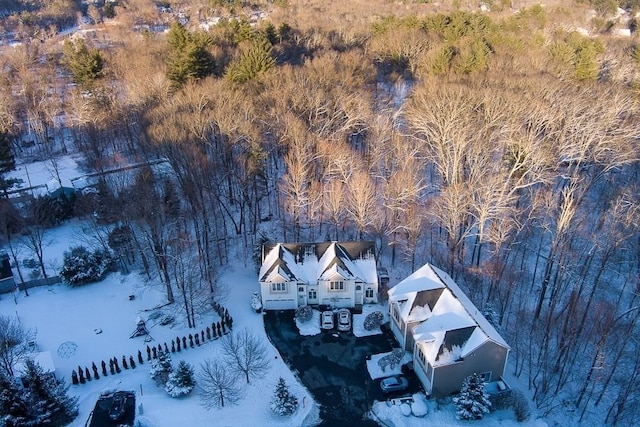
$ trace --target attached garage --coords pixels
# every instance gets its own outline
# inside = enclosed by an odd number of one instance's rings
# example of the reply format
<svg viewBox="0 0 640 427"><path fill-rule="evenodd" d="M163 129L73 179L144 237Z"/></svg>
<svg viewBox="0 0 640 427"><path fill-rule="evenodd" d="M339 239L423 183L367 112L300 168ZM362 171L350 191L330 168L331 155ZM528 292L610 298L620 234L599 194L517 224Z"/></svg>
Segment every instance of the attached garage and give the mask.
<svg viewBox="0 0 640 427"><path fill-rule="evenodd" d="M267 310L287 310L296 309L297 307L295 299L283 299L281 300L268 300L264 301L264 308Z"/></svg>

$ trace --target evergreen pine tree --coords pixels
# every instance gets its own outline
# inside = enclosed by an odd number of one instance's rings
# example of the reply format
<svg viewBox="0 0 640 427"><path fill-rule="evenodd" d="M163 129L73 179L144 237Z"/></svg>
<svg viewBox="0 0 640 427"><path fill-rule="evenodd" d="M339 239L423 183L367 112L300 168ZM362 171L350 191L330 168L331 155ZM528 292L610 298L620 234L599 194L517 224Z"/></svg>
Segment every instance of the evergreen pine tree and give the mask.
<svg viewBox="0 0 640 427"><path fill-rule="evenodd" d="M88 85L103 75L104 58L98 49L88 48L83 40L80 39L75 42L66 41L63 47L63 63L71 73L74 81L81 85Z"/></svg>
<svg viewBox="0 0 640 427"><path fill-rule="evenodd" d="M499 321L500 319L498 314L495 309L491 303L488 303L485 307L482 314L493 327L499 332L500 330Z"/></svg>
<svg viewBox="0 0 640 427"><path fill-rule="evenodd" d="M159 351L158 354L158 358L153 360L150 365L150 373L151 377L155 380L158 385L163 386L166 384L170 374L173 370L171 358L171 354L169 352Z"/></svg>
<svg viewBox="0 0 640 427"><path fill-rule="evenodd" d="M170 373L165 388L166 392L173 397L179 397L187 394L191 392L195 386L194 371L191 365L182 360L178 365L175 371Z"/></svg>
<svg viewBox="0 0 640 427"><path fill-rule="evenodd" d="M78 410L77 397L70 397L67 395L69 386L62 381L58 383L52 375L44 372L40 366L32 360L27 359L25 365L25 370L24 379L27 386L29 396L31 403L31 408L34 412L39 425L65 425L71 422L78 414Z"/></svg>
<svg viewBox="0 0 640 427"><path fill-rule="evenodd" d="M486 382L478 375L474 373L465 379L459 395L452 399L457 409L456 416L462 420L474 420L483 418L484 414L488 413L491 405L484 387Z"/></svg>
<svg viewBox="0 0 640 427"><path fill-rule="evenodd" d="M13 379L8 377L3 371L0 371L0 425L8 427L14 427L26 425L31 417L30 410L30 405L27 400L28 396L19 386L17 382Z"/></svg>
<svg viewBox="0 0 640 427"><path fill-rule="evenodd" d="M15 179L5 179L4 174L15 169L15 161L8 135L4 132L0 131L0 188L5 198L8 197L7 190L19 181Z"/></svg>
<svg viewBox="0 0 640 427"><path fill-rule="evenodd" d="M298 406L298 401L296 397L290 393L287 385L284 379L280 377L276 386L274 395L271 401L271 408L274 413L281 416L287 416L293 414L296 410Z"/></svg>

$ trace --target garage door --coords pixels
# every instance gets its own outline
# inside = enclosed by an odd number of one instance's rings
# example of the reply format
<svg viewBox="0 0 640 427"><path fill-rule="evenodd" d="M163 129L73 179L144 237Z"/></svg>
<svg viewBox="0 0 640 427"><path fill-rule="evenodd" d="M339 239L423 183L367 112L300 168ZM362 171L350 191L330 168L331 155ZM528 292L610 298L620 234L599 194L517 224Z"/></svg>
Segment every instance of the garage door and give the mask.
<svg viewBox="0 0 640 427"><path fill-rule="evenodd" d="M294 309L296 308L296 304L294 299L288 299L284 300L269 300L265 301L265 310L279 310Z"/></svg>

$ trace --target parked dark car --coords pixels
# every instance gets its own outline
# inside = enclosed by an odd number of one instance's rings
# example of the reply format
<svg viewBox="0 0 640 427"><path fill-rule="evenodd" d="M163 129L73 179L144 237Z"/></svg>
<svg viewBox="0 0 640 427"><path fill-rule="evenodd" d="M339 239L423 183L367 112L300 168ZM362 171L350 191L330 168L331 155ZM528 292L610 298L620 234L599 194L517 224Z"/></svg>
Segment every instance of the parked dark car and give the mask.
<svg viewBox="0 0 640 427"><path fill-rule="evenodd" d="M390 377L382 379L380 383L381 390L385 393L389 393L393 392L406 390L408 387L408 380L404 376L400 375Z"/></svg>
<svg viewBox="0 0 640 427"><path fill-rule="evenodd" d="M126 401L129 393L123 392L116 392L113 396L111 407L109 411L109 416L111 420L116 421L120 420L123 416L126 408Z"/></svg>

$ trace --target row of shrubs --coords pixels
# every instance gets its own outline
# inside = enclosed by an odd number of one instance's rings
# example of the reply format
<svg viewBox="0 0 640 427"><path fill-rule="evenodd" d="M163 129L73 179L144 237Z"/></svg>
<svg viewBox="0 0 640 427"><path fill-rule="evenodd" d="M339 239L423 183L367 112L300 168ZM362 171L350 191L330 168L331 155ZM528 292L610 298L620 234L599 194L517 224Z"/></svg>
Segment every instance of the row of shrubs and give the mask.
<svg viewBox="0 0 640 427"><path fill-rule="evenodd" d="M71 377L73 385L83 384L93 379L97 381L100 377L97 365L92 361L92 371L90 371L88 367L83 368L79 365L77 369L72 371ZM114 375L121 372L120 364L117 358L115 357L109 359L109 371L111 375ZM136 364L134 357L130 355L128 360L124 354L121 359L121 364L124 369L136 369ZM108 376L107 371L107 364L103 359L101 362L101 368L102 376ZM142 354L139 350L137 356L139 364L143 364L143 359Z"/></svg>

